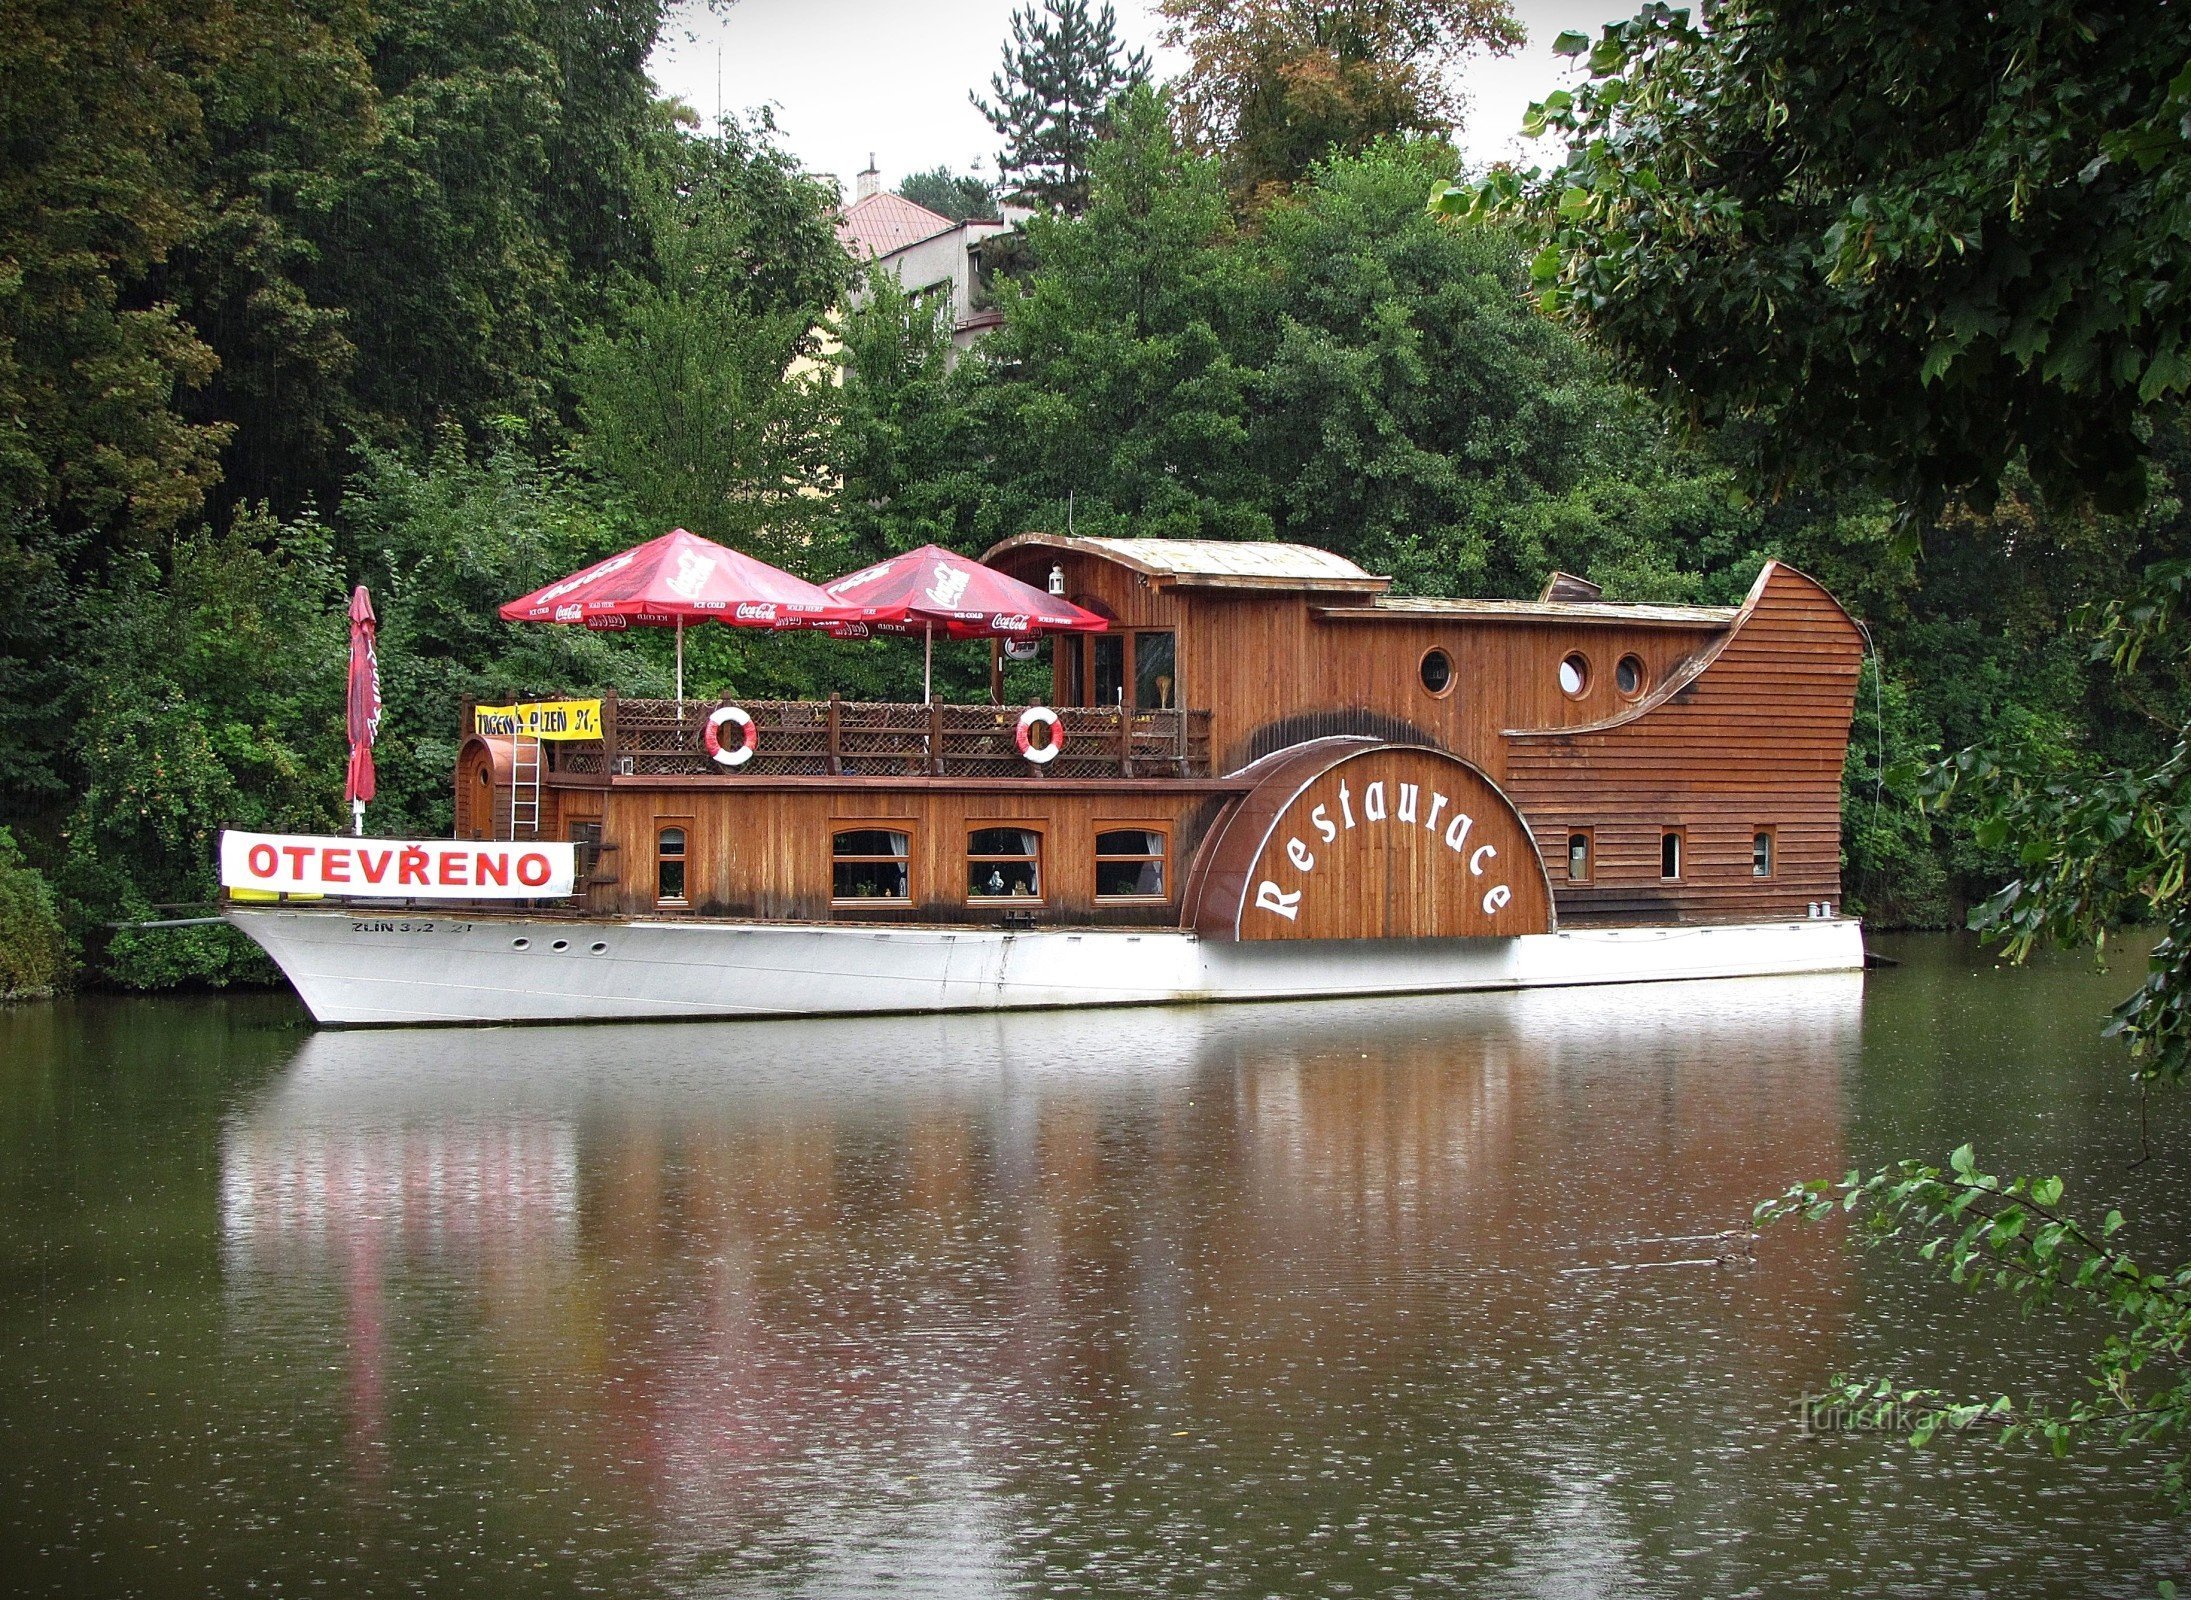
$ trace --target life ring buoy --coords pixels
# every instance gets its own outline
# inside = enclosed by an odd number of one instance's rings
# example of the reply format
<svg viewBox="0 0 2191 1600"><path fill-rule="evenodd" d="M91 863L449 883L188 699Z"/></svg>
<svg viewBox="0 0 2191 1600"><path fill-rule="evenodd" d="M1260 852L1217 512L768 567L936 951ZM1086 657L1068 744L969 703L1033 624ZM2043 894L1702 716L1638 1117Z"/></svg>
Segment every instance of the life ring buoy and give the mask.
<svg viewBox="0 0 2191 1600"><path fill-rule="evenodd" d="M1044 706L1034 706L1027 709L1018 720L1015 737L1019 752L1030 763L1039 766L1046 765L1057 757L1064 743L1061 722L1056 711ZM1046 725L1050 731L1048 744L1038 747L1032 743L1031 729L1038 724Z"/></svg>
<svg viewBox="0 0 2191 1600"><path fill-rule="evenodd" d="M743 708L736 706L721 706L709 715L704 728L704 742L711 761L727 767L738 767L749 761L755 752L758 742L758 730L752 718ZM725 723L736 723L743 732L731 748L726 748L721 741L720 730Z"/></svg>

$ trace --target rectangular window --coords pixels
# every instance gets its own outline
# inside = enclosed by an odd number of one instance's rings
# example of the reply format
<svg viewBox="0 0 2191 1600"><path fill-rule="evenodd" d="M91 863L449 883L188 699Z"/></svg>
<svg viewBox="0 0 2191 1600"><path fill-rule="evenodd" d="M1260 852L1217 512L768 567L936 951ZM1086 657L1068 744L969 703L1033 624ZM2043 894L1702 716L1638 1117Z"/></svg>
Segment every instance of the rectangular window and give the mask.
<svg viewBox="0 0 2191 1600"><path fill-rule="evenodd" d="M682 826L669 826L658 829L656 854L657 870L657 901L669 905L684 905L687 900L687 832Z"/></svg>
<svg viewBox="0 0 2191 1600"><path fill-rule="evenodd" d="M1683 835L1679 830L1669 830L1662 833L1661 848L1661 877L1665 880L1675 880L1680 878L1682 873Z"/></svg>
<svg viewBox="0 0 2191 1600"><path fill-rule="evenodd" d="M1567 880L1576 883L1588 882L1592 875L1593 837L1588 830L1569 832L1567 839Z"/></svg>
<svg viewBox="0 0 2191 1600"><path fill-rule="evenodd" d="M1166 893L1165 870L1166 836L1162 830L1135 828L1098 831L1095 843L1096 895L1098 899L1163 899Z"/></svg>
<svg viewBox="0 0 2191 1600"><path fill-rule="evenodd" d="M903 831L875 828L840 830L833 834L833 900L907 903L910 898L909 888L910 834Z"/></svg>
<svg viewBox="0 0 2191 1600"><path fill-rule="evenodd" d="M974 900L1039 900L1041 896L1040 850L1042 837L1036 830L1014 827L991 827L971 830L968 836L968 898Z"/></svg>
<svg viewBox="0 0 2191 1600"><path fill-rule="evenodd" d="M1089 703L1098 707L1114 707L1122 704L1125 684L1125 639L1118 634L1106 633L1093 636L1090 641L1093 664L1093 698Z"/></svg>
<svg viewBox="0 0 2191 1600"><path fill-rule="evenodd" d="M1753 834L1752 876L1759 878L1770 878L1774 871L1775 837L1772 829L1762 827Z"/></svg>
<svg viewBox="0 0 2191 1600"><path fill-rule="evenodd" d="M1164 710L1176 708L1179 704L1176 658L1176 635L1169 631L1141 631L1133 636L1135 686L1133 703L1138 710Z"/></svg>

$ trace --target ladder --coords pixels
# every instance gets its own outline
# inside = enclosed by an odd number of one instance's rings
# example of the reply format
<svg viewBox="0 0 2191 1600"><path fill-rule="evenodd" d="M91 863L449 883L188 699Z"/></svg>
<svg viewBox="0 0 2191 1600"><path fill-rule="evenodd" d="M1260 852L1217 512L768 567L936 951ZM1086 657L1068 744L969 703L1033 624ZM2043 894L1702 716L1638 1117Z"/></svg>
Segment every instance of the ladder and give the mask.
<svg viewBox="0 0 2191 1600"><path fill-rule="evenodd" d="M512 742L512 787L510 817L510 838L537 837L539 827L541 778L543 763L542 745L540 739L520 734Z"/></svg>

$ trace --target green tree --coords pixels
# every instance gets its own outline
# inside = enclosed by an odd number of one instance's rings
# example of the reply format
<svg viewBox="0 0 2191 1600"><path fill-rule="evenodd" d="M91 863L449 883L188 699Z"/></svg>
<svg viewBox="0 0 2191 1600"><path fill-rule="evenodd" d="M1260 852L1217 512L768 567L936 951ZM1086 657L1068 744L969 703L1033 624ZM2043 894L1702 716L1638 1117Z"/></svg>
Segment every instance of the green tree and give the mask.
<svg viewBox="0 0 2191 1600"><path fill-rule="evenodd" d="M707 536L769 550L780 561L805 542L828 489L827 435L836 397L819 354L819 323L850 277L850 261L833 232L831 195L781 152L727 123L715 139L682 141L653 201L656 273L620 295L614 322L580 344L575 361L584 460L657 532L679 524Z"/></svg>
<svg viewBox="0 0 2191 1600"><path fill-rule="evenodd" d="M1586 61L1586 78L1535 106L1525 127L1565 138L1566 160L1539 174L1498 171L1438 197L1444 210L1535 215L1545 242L1533 268L1546 305L1586 330L1642 384L1705 429L1740 424L1753 471L1766 484L1855 480L1880 487L1922 511L1957 493L1985 502L2019 453L2044 494L2128 510L2142 496L2142 411L2191 385L2184 241L2191 232L2191 72L2181 34L2146 7L2024 0L1978 13L1947 0L1892 7L1737 0L1694 25L1687 12L1656 4L1592 41L1567 33L1559 48Z"/></svg>
<svg viewBox="0 0 2191 1600"><path fill-rule="evenodd" d="M1252 456L1280 536L1339 550L1415 592L1532 594L1552 566L1589 571L1633 598L1692 598L1718 529L1723 563L1745 553L1756 519L1731 506L1724 477L1674 457L1660 428L1571 336L1533 314L1520 292L1525 270L1510 238L1495 228L1450 228L1422 212L1423 185L1452 159L1442 140L1390 141L1316 167L1287 197L1268 207L1246 246L1269 310L1244 322L1243 363L1255 369Z"/></svg>
<svg viewBox="0 0 2191 1600"><path fill-rule="evenodd" d="M1115 10L1108 0L1092 11L1088 0L1043 0L1013 12L1011 37L1002 47L1002 65L991 81L992 102L970 91L970 99L1006 144L999 156L999 174L1012 198L1077 216L1087 203L1092 157L1110 105L1118 95L1149 79L1146 52L1126 49L1117 36Z"/></svg>
<svg viewBox="0 0 2191 1600"><path fill-rule="evenodd" d="M8 829L0 826L0 1001L48 996L66 975L69 958L68 942L60 922L52 890L41 874L27 863Z"/></svg>
<svg viewBox="0 0 2191 1600"><path fill-rule="evenodd" d="M1246 194L1293 182L1334 153L1351 154L1393 134L1450 132L1464 108L1447 74L1475 49L1504 54L1522 43L1523 31L1504 0L1162 0L1166 45L1187 51L1190 65L1180 86L1181 116L1201 149L1224 155L1231 180Z"/></svg>
<svg viewBox="0 0 2191 1600"><path fill-rule="evenodd" d="M0 164L0 468L0 492L13 512L50 519L61 530L153 540L196 512L215 478L227 424L185 418L178 399L211 381L218 360L160 285L159 273L199 220L193 158L201 148L202 115L187 64L221 48L203 16L160 0L129 0L106 7L48 0L13 8L0 47L0 124L9 158Z"/></svg>
<svg viewBox="0 0 2191 1600"><path fill-rule="evenodd" d="M1011 491L989 461L987 420L980 402L1006 388L982 360L957 360L947 300L914 297L886 269L872 266L858 303L841 319L841 404L832 447L832 467L841 484L836 515L846 540L847 568L930 543L974 553L1014 529L1003 517L1001 504Z"/></svg>
<svg viewBox="0 0 2191 1600"><path fill-rule="evenodd" d="M995 194L991 185L975 173L957 174L946 166L939 166L910 175L897 187L896 194L953 221L996 218L997 213Z"/></svg>
<svg viewBox="0 0 2191 1600"><path fill-rule="evenodd" d="M1009 377L989 396L993 447L1023 509L1062 526L1071 501L1076 527L1129 520L1137 533L1168 536L1267 535L1268 515L1246 474L1249 375L1234 356L1233 320L1250 314L1260 295L1240 274L1241 258L1229 245L1234 229L1214 164L1179 149L1162 96L1144 85L1119 102L1114 134L1096 147L1086 216L1032 218L1027 237L1037 269L1022 288L1006 290L1007 326L989 339L982 353Z"/></svg>
<svg viewBox="0 0 2191 1600"><path fill-rule="evenodd" d="M655 104L644 69L664 12L657 0L373 0L367 51L376 91L372 138L303 193L306 231L318 259L307 285L317 300L342 307L356 352L350 389L358 428L377 441L426 443L442 421L457 421L479 439L496 416L518 416L547 436L569 417L569 354L582 328L609 315L608 296L632 274L649 271L646 193L660 159L675 148L669 109Z"/></svg>

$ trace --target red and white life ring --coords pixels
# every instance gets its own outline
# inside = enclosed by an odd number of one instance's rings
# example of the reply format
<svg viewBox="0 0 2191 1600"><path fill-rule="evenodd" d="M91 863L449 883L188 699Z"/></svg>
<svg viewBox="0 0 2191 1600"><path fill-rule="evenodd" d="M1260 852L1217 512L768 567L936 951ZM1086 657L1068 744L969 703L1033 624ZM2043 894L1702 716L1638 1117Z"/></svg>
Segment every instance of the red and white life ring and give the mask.
<svg viewBox="0 0 2191 1600"><path fill-rule="evenodd" d="M1019 752L1028 761L1036 766L1046 765L1057 757L1063 745L1063 734L1060 719L1056 711L1044 706L1034 706L1027 709L1018 720L1015 737ZM1050 732L1048 744L1038 747L1031 742L1031 729L1038 724L1046 725Z"/></svg>
<svg viewBox="0 0 2191 1600"><path fill-rule="evenodd" d="M751 759L757 747L759 732L750 715L739 706L720 706L708 717L704 731L705 746L711 760L726 767L740 767ZM720 730L725 723L734 723L742 729L742 735L727 749L721 741Z"/></svg>

